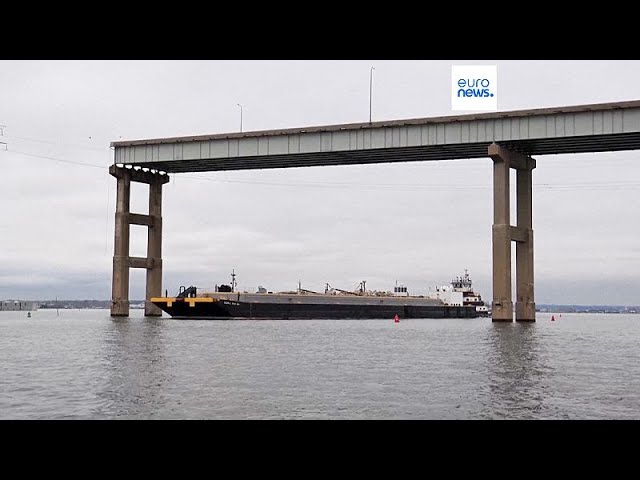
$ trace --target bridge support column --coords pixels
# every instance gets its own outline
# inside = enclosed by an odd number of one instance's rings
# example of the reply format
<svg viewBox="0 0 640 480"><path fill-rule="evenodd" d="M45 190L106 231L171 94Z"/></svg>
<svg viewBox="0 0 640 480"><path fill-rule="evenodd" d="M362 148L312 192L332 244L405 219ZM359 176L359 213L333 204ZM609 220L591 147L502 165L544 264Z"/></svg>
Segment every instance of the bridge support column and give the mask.
<svg viewBox="0 0 640 480"><path fill-rule="evenodd" d="M525 168L517 169L517 220L518 238L513 238L516 242L516 321L535 321L534 280L534 258L532 216L532 171L535 166L535 160L528 158Z"/></svg>
<svg viewBox="0 0 640 480"><path fill-rule="evenodd" d="M533 262L532 197L532 172L536 164L533 158L505 148L494 143L489 146L488 153L494 163L494 211L493 238L493 295L492 316L493 321L513 322L513 307L511 291L511 241L516 241L516 321L535 321ZM510 226L510 185L509 176L510 168L517 169L517 227Z"/></svg>
<svg viewBox="0 0 640 480"><path fill-rule="evenodd" d="M112 295L111 316L128 316L129 312L129 255L130 233L128 218L130 211L130 174L128 170L119 168L117 176L110 169L110 173L117 177L117 190L115 220L115 229L113 267L112 286Z"/></svg>
<svg viewBox="0 0 640 480"><path fill-rule="evenodd" d="M129 316L129 268L143 268L147 270L146 281L145 316L160 316L163 312L148 300L153 296L161 296L162 282L162 219L161 215L162 197L162 185L170 180L168 176L152 170L146 171L123 168L112 165L109 170L111 175L117 178L117 190L113 268L111 316ZM130 186L132 181L149 184L149 215L130 214ZM147 258L129 257L130 224L144 225L148 227Z"/></svg>
<svg viewBox="0 0 640 480"><path fill-rule="evenodd" d="M158 179L154 179L154 182L149 185L149 216L151 220L148 230L148 240L147 257L149 264L147 267L146 281L145 316L162 316L162 310L149 301L150 298L162 296L162 218L161 214L162 200L162 184Z"/></svg>

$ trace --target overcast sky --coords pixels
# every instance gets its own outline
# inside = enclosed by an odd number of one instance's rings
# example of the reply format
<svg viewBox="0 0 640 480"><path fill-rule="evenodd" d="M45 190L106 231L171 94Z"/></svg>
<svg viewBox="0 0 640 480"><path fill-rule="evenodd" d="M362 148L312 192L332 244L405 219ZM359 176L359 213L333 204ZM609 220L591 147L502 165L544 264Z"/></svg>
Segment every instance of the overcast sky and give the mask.
<svg viewBox="0 0 640 480"><path fill-rule="evenodd" d="M640 99L640 61L359 61L0 61L0 124L4 126L0 149L0 298L110 299L116 181L106 170L113 160L110 141L239 131L241 103L243 107L243 131L367 121L369 116L369 73L373 65L373 121L456 114L451 111L450 74L452 64L498 64L498 110L548 107ZM492 160L488 159L173 175L164 189L164 288L175 294L181 284L206 288L229 282L231 269L235 268L239 289L253 291L260 285L272 290L295 289L300 279L304 288L322 291L326 282L337 288L352 289L363 279L371 289L390 289L396 281L406 284L412 294L422 294L469 269L476 289L491 301ZM638 151L538 157L534 180L535 283L537 303L640 304L640 162ZM131 256L146 256L146 227L131 226ZM148 186L132 184L132 212L147 213ZM131 299L144 298L145 271L131 270Z"/></svg>

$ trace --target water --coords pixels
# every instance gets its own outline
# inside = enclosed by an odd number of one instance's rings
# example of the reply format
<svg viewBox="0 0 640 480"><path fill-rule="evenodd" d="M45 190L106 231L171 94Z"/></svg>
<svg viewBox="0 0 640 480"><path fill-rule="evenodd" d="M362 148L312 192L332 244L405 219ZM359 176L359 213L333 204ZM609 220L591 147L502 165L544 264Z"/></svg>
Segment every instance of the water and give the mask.
<svg viewBox="0 0 640 480"><path fill-rule="evenodd" d="M26 319L26 312L0 312L0 418L5 419L623 419L640 419L640 364L639 359L640 315L555 314L556 322L550 322L551 314L539 314L536 324L493 324L490 319L403 320L396 325L392 319L363 321L193 321L143 318L141 311L132 311L132 318L112 320L106 310L60 310L38 310Z"/></svg>

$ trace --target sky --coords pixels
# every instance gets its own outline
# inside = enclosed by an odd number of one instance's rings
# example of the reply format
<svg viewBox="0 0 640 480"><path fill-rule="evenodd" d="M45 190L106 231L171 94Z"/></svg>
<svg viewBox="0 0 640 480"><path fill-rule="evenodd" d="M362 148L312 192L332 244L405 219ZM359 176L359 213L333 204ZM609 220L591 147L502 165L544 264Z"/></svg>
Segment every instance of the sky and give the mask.
<svg viewBox="0 0 640 480"><path fill-rule="evenodd" d="M244 131L369 121L370 74L373 69L371 112L373 121L460 114L451 110L450 78L452 65L498 65L498 109L502 111L640 99L640 61L392 61L371 60L345 61L0 61L0 143L0 220L0 299L110 299L112 267L116 181L107 171L113 160L111 141L235 132L240 130L240 106ZM407 286L411 294L421 295L437 285L444 285L468 269L475 287L485 300L491 301L492 161L487 159L183 174L175 174L163 190L163 288L175 295L180 285L208 288L230 281L230 272L235 268L239 290L255 291L259 285L274 291L302 288L323 292L326 282L337 288L354 289L364 279L369 289L388 290L397 282ZM640 161L634 151L571 155L538 156L533 181L535 303L640 305ZM133 183L131 212L148 213L148 186ZM131 226L131 256L146 256L146 226ZM144 298L145 271L131 269L130 299Z"/></svg>

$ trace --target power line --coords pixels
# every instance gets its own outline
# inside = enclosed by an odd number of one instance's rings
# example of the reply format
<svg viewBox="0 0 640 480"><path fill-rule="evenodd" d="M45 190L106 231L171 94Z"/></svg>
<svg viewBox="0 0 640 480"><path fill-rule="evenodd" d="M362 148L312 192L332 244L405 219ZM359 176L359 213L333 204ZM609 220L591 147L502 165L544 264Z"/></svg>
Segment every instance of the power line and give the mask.
<svg viewBox="0 0 640 480"><path fill-rule="evenodd" d="M59 162L81 166L94 167L92 168L108 169L109 167L86 163L69 160L47 156L31 154L31 153L24 152L13 150L7 150L7 153L14 153L27 156L45 159L51 160Z"/></svg>
<svg viewBox="0 0 640 480"><path fill-rule="evenodd" d="M399 191L421 191L427 189L476 190L492 190L491 185L432 184L363 184L336 182L312 182L294 183L259 181L218 179L201 176L191 175L183 177L187 179L211 181L218 183L270 186L281 187L312 188L347 189L365 189ZM564 184L534 183L532 187L542 191L565 191L585 189L602 190L634 190L640 187L640 182L615 181L608 182ZM13 150L7 152L74 165L96 168L107 170L109 167L48 156Z"/></svg>
<svg viewBox="0 0 640 480"><path fill-rule="evenodd" d="M478 186L471 186L449 185L438 184L428 185L422 184L418 185L414 184L358 184L310 182L300 183L267 182L263 181L247 181L237 180L215 179L207 177L197 176L182 177L186 179L214 181L212 182L222 183L273 186L284 187L321 188L329 188L336 189L347 188L382 189L396 189L409 190L417 188L423 190L426 188L456 188L479 189L487 189L490 187Z"/></svg>
<svg viewBox="0 0 640 480"><path fill-rule="evenodd" d="M494 187L487 185L433 184L366 184L344 183L313 182L295 183L272 182L241 180L214 179L209 177L197 176L185 176L186 179L196 179L223 183L255 185L312 188L358 188L371 189L422 190L430 188L462 189L473 190L490 190ZM543 183L532 185L539 190L559 190L593 188L597 189L608 188L618 189L633 188L640 187L640 182L602 182L596 183L556 184Z"/></svg>
<svg viewBox="0 0 640 480"><path fill-rule="evenodd" d="M109 147L100 148L73 143L58 142L40 139L29 137L23 137L10 134L4 136L11 139L16 139L31 142L41 143L54 145L58 145L66 147L74 147L89 150L104 152L108 151Z"/></svg>

